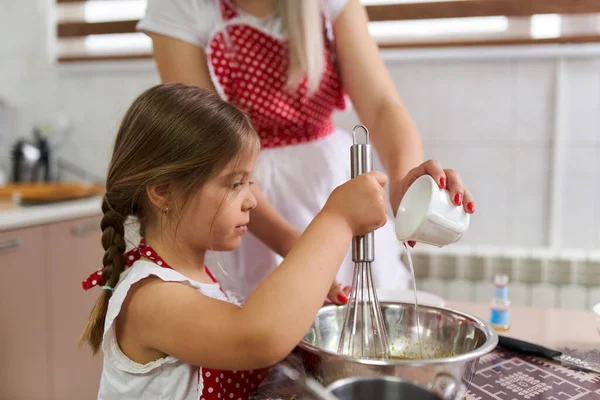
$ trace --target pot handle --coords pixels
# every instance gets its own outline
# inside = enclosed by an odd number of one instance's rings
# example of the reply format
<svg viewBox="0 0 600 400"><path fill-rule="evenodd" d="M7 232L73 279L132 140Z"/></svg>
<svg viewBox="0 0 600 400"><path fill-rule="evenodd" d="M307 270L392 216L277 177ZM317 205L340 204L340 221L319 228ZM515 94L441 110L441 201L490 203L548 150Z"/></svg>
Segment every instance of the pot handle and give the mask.
<svg viewBox="0 0 600 400"><path fill-rule="evenodd" d="M446 372L438 372L428 386L431 391L443 400L456 400L463 399L466 393L466 388L460 379L456 378L453 374Z"/></svg>

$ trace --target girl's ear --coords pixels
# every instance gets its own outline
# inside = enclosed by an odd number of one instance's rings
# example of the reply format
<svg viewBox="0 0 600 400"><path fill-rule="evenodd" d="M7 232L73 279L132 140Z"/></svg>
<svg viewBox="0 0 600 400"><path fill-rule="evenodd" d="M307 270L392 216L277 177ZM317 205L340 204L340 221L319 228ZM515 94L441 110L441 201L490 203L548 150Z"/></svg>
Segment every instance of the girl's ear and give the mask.
<svg viewBox="0 0 600 400"><path fill-rule="evenodd" d="M163 213L167 211L171 206L172 199L171 190L171 185L167 183L159 184L150 185L146 186L146 190L147 196L152 205L154 205L158 210L158 211Z"/></svg>

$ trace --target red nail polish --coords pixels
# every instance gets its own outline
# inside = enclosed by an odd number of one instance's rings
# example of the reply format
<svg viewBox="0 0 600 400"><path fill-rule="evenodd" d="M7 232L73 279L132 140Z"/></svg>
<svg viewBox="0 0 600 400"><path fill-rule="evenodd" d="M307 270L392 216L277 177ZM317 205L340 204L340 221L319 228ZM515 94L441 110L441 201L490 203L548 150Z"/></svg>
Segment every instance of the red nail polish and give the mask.
<svg viewBox="0 0 600 400"><path fill-rule="evenodd" d="M339 301L344 304L346 304L348 302L348 298L342 294L340 292L337 297L338 301Z"/></svg>
<svg viewBox="0 0 600 400"><path fill-rule="evenodd" d="M456 193L454 197L454 200L455 204L459 206L462 205L462 194L460 193Z"/></svg>
<svg viewBox="0 0 600 400"><path fill-rule="evenodd" d="M441 177L440 180L440 185L444 190L446 187L446 179L443 177Z"/></svg>
<svg viewBox="0 0 600 400"><path fill-rule="evenodd" d="M417 244L416 243L415 241L408 241L408 245L412 248L415 248L413 247Z"/></svg>
<svg viewBox="0 0 600 400"><path fill-rule="evenodd" d="M474 213L475 206L474 208L474 203L472 202L468 202L467 205L467 210L472 213L473 211Z"/></svg>

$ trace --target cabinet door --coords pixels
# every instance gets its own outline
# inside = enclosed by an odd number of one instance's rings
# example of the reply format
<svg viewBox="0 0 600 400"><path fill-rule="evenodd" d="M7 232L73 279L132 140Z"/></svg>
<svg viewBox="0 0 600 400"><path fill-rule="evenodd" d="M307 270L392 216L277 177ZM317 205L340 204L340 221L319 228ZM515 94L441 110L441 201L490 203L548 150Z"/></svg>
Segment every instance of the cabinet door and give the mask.
<svg viewBox="0 0 600 400"><path fill-rule="evenodd" d="M0 327L0 399L23 400L47 399L49 386L47 371L49 364L48 347L49 343L48 324L47 290L49 286L45 253L44 228L37 227L0 233L0 316L1 320Z"/></svg>
<svg viewBox="0 0 600 400"><path fill-rule="evenodd" d="M100 216L48 225L49 268L52 282L50 299L51 309L51 359L50 378L53 392L51 398L55 400L84 399L92 399L97 397L102 365L102 352L94 357L86 344L79 348L78 343L87 321L91 310L100 292L98 288L87 291L82 290L81 283L88 275L102 266L102 257L104 253L101 244Z"/></svg>

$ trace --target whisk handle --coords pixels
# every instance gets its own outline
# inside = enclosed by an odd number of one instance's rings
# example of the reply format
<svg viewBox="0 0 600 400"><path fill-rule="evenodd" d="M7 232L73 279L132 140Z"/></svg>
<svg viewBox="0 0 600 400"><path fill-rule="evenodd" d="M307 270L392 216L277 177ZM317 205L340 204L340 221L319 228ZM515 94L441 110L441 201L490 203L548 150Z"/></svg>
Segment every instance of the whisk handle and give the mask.
<svg viewBox="0 0 600 400"><path fill-rule="evenodd" d="M373 232L363 236L353 238L352 247L352 256L353 262L357 263L364 262L374 262L374 241Z"/></svg>
<svg viewBox="0 0 600 400"><path fill-rule="evenodd" d="M371 145L369 143L369 136L368 129L363 125L356 125L353 130L353 144L350 151L351 165L351 177L354 178L364 173L373 171L373 154ZM352 257L354 262L370 262L374 261L374 235L372 232L363 236L355 237L352 243ZM356 138L356 132L359 128L365 131L365 143L357 143Z"/></svg>

